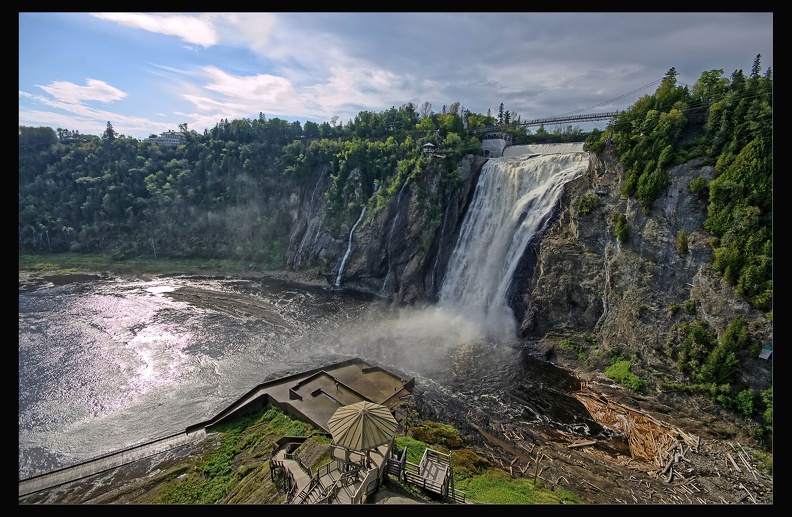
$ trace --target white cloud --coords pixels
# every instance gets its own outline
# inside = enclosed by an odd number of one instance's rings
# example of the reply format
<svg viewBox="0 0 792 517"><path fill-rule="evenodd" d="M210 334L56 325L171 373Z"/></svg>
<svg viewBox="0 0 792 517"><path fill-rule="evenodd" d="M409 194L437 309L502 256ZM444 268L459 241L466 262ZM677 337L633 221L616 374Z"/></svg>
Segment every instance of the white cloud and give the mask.
<svg viewBox="0 0 792 517"><path fill-rule="evenodd" d="M269 74L235 75L214 66L201 68L207 81L202 85L184 83L182 97L192 103L202 118L210 116L213 121L223 118L248 117L261 111L270 116L284 116L324 121L337 114L344 120L353 118L362 109L366 109L370 106L389 106L393 98L409 100L405 85L405 79L385 69L374 67L367 63L360 63L355 66L333 66L328 71L327 80L297 87L289 78Z"/></svg>
<svg viewBox="0 0 792 517"><path fill-rule="evenodd" d="M100 134L106 127L106 121L102 123L91 118L76 117L72 114L66 114L49 111L29 110L19 109L19 125L32 127L49 126L53 128L64 128L72 130L76 129L85 134Z"/></svg>
<svg viewBox="0 0 792 517"><path fill-rule="evenodd" d="M43 122L69 129L77 129L84 133L93 133L99 134L105 129L107 121L112 121L113 125L119 133L133 135L175 129L172 124L152 121L144 117L134 117L95 108L82 104L67 96L66 100L54 100L50 97L33 95L20 91L20 97L37 102L61 112L39 111L20 107L19 113L20 125L40 126ZM28 123L27 121L39 120L39 122Z"/></svg>
<svg viewBox="0 0 792 517"><path fill-rule="evenodd" d="M257 100L266 103L270 103L287 101L287 96L294 95L293 87L287 79L267 74L257 74L253 76L234 76L214 67L203 67L204 72L209 76L210 82L205 85L206 89L216 92L228 98L243 100L248 102Z"/></svg>
<svg viewBox="0 0 792 517"><path fill-rule="evenodd" d="M96 101L108 103L128 97L126 93L110 85L103 81L94 79L86 79L86 86L80 86L70 82L64 81L56 81L47 86L36 85L40 88L57 99L62 102L73 104L80 104L86 101Z"/></svg>
<svg viewBox="0 0 792 517"><path fill-rule="evenodd" d="M211 24L218 34L218 43L231 44L247 47L263 55L272 52L277 52L271 43L271 37L276 24L275 14L267 13L207 13L203 18L205 22Z"/></svg>
<svg viewBox="0 0 792 517"><path fill-rule="evenodd" d="M200 114L197 118L204 119L208 117L213 121L210 127L221 118L245 118L260 112L270 115L281 115L300 116L304 110L302 106L304 96L296 92L289 80L268 74L242 75L234 75L212 66L202 68L207 82L199 87L194 84L184 88L183 98L192 103Z"/></svg>
<svg viewBox="0 0 792 517"><path fill-rule="evenodd" d="M121 13L90 13L95 17L155 33L176 36L189 43L195 44L205 47L216 45L218 38L216 31L212 23L212 15L206 15L198 17L180 14Z"/></svg>

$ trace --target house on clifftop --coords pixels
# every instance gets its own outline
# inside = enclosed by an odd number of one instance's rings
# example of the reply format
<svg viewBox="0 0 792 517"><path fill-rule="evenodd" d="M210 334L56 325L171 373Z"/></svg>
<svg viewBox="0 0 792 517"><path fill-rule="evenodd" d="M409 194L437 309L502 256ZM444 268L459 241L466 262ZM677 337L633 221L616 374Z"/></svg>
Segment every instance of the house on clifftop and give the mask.
<svg viewBox="0 0 792 517"><path fill-rule="evenodd" d="M184 133L171 130L167 131L162 133L158 136L151 136L146 140L156 144L160 146L176 147L184 142Z"/></svg>

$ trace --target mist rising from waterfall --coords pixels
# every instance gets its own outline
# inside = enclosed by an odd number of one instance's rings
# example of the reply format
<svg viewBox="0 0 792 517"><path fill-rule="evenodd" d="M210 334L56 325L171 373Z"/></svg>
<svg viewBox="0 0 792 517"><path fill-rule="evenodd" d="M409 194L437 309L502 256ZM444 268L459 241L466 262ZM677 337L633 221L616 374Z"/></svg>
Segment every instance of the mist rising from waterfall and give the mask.
<svg viewBox="0 0 792 517"><path fill-rule="evenodd" d="M478 322L484 333L494 339L506 340L515 337L516 320L512 310L508 305L507 294L517 266L529 242L545 227L566 183L580 176L587 169L588 153L576 152L523 157L491 159L483 166L473 199L465 217L440 290L440 306Z"/></svg>

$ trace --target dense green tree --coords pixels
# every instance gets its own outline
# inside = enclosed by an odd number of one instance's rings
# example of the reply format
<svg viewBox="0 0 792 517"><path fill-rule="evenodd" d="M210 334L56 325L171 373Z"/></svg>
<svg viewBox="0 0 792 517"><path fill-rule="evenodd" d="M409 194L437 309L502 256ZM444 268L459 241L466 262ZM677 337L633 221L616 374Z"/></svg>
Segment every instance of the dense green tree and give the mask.
<svg viewBox="0 0 792 517"><path fill-rule="evenodd" d="M102 137L103 140L111 142L116 139L117 133L114 129L110 121L108 121L107 124L106 130L103 132Z"/></svg>

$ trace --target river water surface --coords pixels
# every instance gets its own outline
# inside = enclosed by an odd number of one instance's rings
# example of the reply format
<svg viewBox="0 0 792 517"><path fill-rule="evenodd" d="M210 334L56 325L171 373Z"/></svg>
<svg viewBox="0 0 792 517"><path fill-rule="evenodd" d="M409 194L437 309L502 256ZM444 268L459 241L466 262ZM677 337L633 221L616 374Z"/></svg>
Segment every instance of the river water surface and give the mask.
<svg viewBox="0 0 792 517"><path fill-rule="evenodd" d="M580 386L577 380L562 369L525 357L517 340L492 341L491 333L481 332L470 319L437 306L415 307L395 306L376 297L355 292L291 282L268 277L251 279L175 276L144 280L92 278L19 290L19 480L175 433L210 418L256 385L274 378L356 356L415 377L418 388L462 400L466 405L501 418L553 426L585 435L600 431L583 406L568 394ZM177 296L189 290L191 297Z"/></svg>

